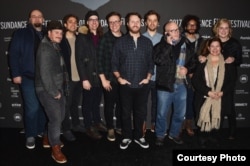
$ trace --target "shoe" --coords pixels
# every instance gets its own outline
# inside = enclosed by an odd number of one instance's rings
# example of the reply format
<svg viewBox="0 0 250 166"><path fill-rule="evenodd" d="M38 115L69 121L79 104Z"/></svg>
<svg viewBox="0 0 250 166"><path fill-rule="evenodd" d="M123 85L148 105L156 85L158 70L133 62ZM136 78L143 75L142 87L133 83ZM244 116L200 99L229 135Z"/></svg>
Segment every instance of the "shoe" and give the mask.
<svg viewBox="0 0 250 166"><path fill-rule="evenodd" d="M114 131L114 129L110 129L108 130L107 139L110 141L115 141L116 139Z"/></svg>
<svg viewBox="0 0 250 166"><path fill-rule="evenodd" d="M106 126L101 123L96 124L94 125L95 129L101 132L107 132L107 130Z"/></svg>
<svg viewBox="0 0 250 166"><path fill-rule="evenodd" d="M42 138L44 134L43 132L39 133L37 136L40 138Z"/></svg>
<svg viewBox="0 0 250 166"><path fill-rule="evenodd" d="M168 136L169 139L172 140L177 144L180 144L178 145L185 143L178 137L174 137Z"/></svg>
<svg viewBox="0 0 250 166"><path fill-rule="evenodd" d="M95 128L91 127L87 129L86 130L86 134L90 137L94 139L101 139L102 137L102 136Z"/></svg>
<svg viewBox="0 0 250 166"><path fill-rule="evenodd" d="M116 133L120 135L122 135L122 129L121 128L117 128L116 130L115 128Z"/></svg>
<svg viewBox="0 0 250 166"><path fill-rule="evenodd" d="M50 148L51 147L48 139L48 138L47 134L46 136L43 136L42 145L43 143L43 148ZM62 142L60 145L61 148L65 146L64 145Z"/></svg>
<svg viewBox="0 0 250 166"><path fill-rule="evenodd" d="M127 139L123 139L120 145L120 149L127 149L130 143L132 142L131 139L125 138Z"/></svg>
<svg viewBox="0 0 250 166"><path fill-rule="evenodd" d="M150 132L151 130L151 132L155 132L155 123L152 123L151 126Z"/></svg>
<svg viewBox="0 0 250 166"><path fill-rule="evenodd" d="M75 126L71 129L75 132L82 132L82 133L86 132L85 128L81 125L76 125L78 126Z"/></svg>
<svg viewBox="0 0 250 166"><path fill-rule="evenodd" d="M195 134L193 129L192 126L193 120L191 119L186 119L184 123L185 123L184 127L185 125L185 129L187 133L189 136L193 136Z"/></svg>
<svg viewBox="0 0 250 166"><path fill-rule="evenodd" d="M26 147L29 149L34 149L35 147L35 138L33 137L28 137L26 140Z"/></svg>
<svg viewBox="0 0 250 166"><path fill-rule="evenodd" d="M63 136L66 140L71 142L76 140L75 136L73 134L70 130L65 131L63 132Z"/></svg>
<svg viewBox="0 0 250 166"><path fill-rule="evenodd" d="M52 158L58 163L66 163L67 161L67 160L64 154L62 153L60 145L56 145L52 147Z"/></svg>
<svg viewBox="0 0 250 166"><path fill-rule="evenodd" d="M149 148L149 146L148 141L147 143L144 137L141 138L137 140L136 138L134 141L136 143L140 145L141 147L147 149L145 148Z"/></svg>
<svg viewBox="0 0 250 166"><path fill-rule="evenodd" d="M158 146L163 146L164 144L164 138L157 137L156 140L155 144Z"/></svg>

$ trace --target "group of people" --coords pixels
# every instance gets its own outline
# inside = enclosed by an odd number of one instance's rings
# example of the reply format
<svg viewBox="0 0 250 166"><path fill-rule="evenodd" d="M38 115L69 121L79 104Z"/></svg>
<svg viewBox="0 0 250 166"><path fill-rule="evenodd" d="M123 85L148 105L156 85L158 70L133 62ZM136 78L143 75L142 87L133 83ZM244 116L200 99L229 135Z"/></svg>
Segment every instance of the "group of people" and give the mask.
<svg viewBox="0 0 250 166"><path fill-rule="evenodd" d="M73 142L76 138L72 131L84 132L93 139L101 139L105 132L109 141L116 141L116 133L122 134L122 140L120 144L120 149L127 149L132 140L143 148L149 148L145 133L146 129L147 114L151 113L151 131L155 133L156 138L155 143L158 147L164 145L166 136L177 144L183 144L181 137L184 128L188 135L194 136L193 126L197 123L198 133L202 146L206 144L222 126L224 116L228 116L230 133L228 139L235 139L236 123L236 116L234 108L234 90L236 79L237 67L241 62L241 45L236 39L232 38L232 28L229 20L221 19L214 26L213 32L215 36L207 40L202 39L199 33L200 25L199 17L192 15L186 15L183 19L181 25L183 32L176 23L171 21L164 24L162 34L158 32L160 16L156 11L150 10L144 16L146 32L141 34L141 15L136 12L128 13L125 18L127 33L122 33L121 28L121 14L117 12L111 12L107 14L108 31L104 33L99 22L99 15L97 11L88 11L85 16L85 29L83 33L78 26L78 17L73 14L66 15L61 22L53 20L48 23L46 28L43 24L44 20L42 12L36 9L31 11L29 15L29 23L27 27L16 31L13 36L10 47L10 66L13 82L20 85L24 103L24 124L26 139L26 147L30 149L35 148L35 139L38 135L43 137L43 147L52 149L52 158L58 163L64 163L68 160L61 150L64 145L60 138L61 131L66 140ZM100 106L102 95L104 100L104 109L105 125L100 114ZM80 122L78 108L81 101L84 127ZM151 99L151 108L147 108L149 94ZM171 124L169 121L168 114L172 107ZM116 116L116 123L112 120Z"/></svg>

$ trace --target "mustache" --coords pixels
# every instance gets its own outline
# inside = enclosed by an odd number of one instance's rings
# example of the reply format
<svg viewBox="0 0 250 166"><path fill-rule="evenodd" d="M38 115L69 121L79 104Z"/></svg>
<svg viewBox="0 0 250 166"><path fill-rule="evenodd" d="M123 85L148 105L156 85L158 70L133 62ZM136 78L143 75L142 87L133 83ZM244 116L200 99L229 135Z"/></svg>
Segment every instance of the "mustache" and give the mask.
<svg viewBox="0 0 250 166"><path fill-rule="evenodd" d="M40 27L42 27L42 23L34 23L33 26L37 28Z"/></svg>

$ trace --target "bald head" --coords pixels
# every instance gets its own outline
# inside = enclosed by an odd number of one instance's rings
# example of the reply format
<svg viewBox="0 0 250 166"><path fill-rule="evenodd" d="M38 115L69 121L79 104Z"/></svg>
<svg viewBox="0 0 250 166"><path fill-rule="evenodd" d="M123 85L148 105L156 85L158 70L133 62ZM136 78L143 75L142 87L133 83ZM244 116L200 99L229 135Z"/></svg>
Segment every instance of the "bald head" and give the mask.
<svg viewBox="0 0 250 166"><path fill-rule="evenodd" d="M166 23L164 27L164 31L165 35L168 35L171 39L172 40L179 40L180 36L180 33L178 25L174 22L173 21L169 21L171 22Z"/></svg>

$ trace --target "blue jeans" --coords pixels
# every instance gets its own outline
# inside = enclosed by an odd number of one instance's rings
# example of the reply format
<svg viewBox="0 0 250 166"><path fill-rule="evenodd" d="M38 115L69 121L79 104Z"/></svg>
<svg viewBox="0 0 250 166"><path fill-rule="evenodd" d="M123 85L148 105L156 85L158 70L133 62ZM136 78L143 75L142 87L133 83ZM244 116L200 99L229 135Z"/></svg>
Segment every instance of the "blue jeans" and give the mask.
<svg viewBox="0 0 250 166"><path fill-rule="evenodd" d="M168 124L169 124L167 120L168 113L172 104L173 104L173 111L171 123L169 131L169 136L174 137L178 137L181 130L182 124L186 111L186 102L187 92L185 84L174 84L174 92L169 92L165 91L157 90L157 110L156 123L156 127L155 131L156 133L156 137L160 138L164 138L166 132L168 128Z"/></svg>
<svg viewBox="0 0 250 166"><path fill-rule="evenodd" d="M62 95L62 96L59 100L55 99L45 91L40 91L42 92L38 92L38 96L42 104L43 105L49 121L48 122L48 136L49 142L51 146L60 145L62 144L60 140L61 125L63 120L65 116L65 112L66 102L65 96Z"/></svg>
<svg viewBox="0 0 250 166"><path fill-rule="evenodd" d="M46 118L45 113L40 103L36 94L35 88L35 84L33 79L22 77L22 82L20 86L22 94L23 101L24 107L24 126L26 138L29 137L35 137L39 134L43 132L44 132L46 123L47 122Z"/></svg>

